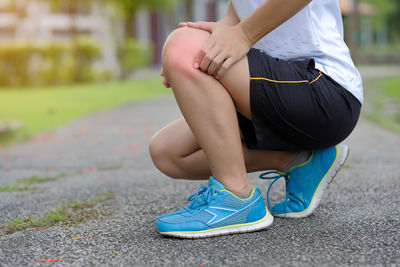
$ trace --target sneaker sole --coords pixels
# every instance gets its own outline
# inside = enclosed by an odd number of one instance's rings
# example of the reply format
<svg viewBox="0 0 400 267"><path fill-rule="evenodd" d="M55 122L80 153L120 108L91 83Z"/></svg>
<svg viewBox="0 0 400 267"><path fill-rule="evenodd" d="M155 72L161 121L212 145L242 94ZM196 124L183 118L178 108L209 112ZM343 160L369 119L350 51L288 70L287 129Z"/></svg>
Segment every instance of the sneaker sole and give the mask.
<svg viewBox="0 0 400 267"><path fill-rule="evenodd" d="M341 144L337 146L338 155L336 159L331 168L320 183L319 187L314 194L313 199L307 209L301 212L281 214L274 214L274 216L284 218L304 218L310 216L315 210L318 206L323 194L329 185L333 180L346 161L348 157L349 153L349 148L345 145Z"/></svg>
<svg viewBox="0 0 400 267"><path fill-rule="evenodd" d="M217 228L196 232L160 232L160 234L171 237L186 238L193 239L219 236L231 234L251 232L262 230L270 226L273 222L273 217L268 211L265 217L255 222L250 223L225 226Z"/></svg>

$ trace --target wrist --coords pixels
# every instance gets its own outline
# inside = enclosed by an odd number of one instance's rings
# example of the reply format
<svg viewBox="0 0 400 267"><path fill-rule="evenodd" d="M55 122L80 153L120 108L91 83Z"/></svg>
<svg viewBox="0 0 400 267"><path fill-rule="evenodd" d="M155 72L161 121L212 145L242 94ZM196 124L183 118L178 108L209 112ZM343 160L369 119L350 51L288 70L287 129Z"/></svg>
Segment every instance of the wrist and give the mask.
<svg viewBox="0 0 400 267"><path fill-rule="evenodd" d="M226 16L224 17L218 21L216 22L229 26L233 26L237 24L238 22L233 18L229 16Z"/></svg>
<svg viewBox="0 0 400 267"><path fill-rule="evenodd" d="M239 34L249 47L250 49L254 44L255 42L253 43L249 36L243 27L241 23L238 24L234 26L233 26Z"/></svg>

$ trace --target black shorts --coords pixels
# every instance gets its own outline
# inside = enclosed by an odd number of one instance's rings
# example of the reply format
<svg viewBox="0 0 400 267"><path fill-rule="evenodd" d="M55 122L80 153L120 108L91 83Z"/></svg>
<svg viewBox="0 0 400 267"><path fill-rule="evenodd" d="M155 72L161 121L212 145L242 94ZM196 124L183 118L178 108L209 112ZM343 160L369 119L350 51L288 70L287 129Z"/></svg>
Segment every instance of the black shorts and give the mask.
<svg viewBox="0 0 400 267"><path fill-rule="evenodd" d="M360 102L349 92L327 75L316 69L314 65L314 60L295 61L289 62L272 57L257 49L251 49L248 54L248 58L250 74L250 105L252 118L250 120L238 112L239 125L245 141L249 149L284 150L288 151L299 150L308 150L332 146L341 142L352 132L359 118L361 106Z"/></svg>

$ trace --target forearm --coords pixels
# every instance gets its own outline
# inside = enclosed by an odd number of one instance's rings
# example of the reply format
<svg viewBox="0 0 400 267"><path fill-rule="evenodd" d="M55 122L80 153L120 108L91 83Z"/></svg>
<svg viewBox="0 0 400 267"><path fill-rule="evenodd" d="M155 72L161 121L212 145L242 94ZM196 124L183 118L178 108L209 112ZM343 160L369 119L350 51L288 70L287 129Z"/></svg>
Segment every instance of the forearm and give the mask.
<svg viewBox="0 0 400 267"><path fill-rule="evenodd" d="M234 9L233 5L231 1L229 1L226 13L224 17L217 22L225 25L232 26L237 25L240 21Z"/></svg>
<svg viewBox="0 0 400 267"><path fill-rule="evenodd" d="M237 24L246 35L251 45L255 44L259 40L288 19L294 15L308 4L312 0L268 0L261 5L248 17L244 20Z"/></svg>

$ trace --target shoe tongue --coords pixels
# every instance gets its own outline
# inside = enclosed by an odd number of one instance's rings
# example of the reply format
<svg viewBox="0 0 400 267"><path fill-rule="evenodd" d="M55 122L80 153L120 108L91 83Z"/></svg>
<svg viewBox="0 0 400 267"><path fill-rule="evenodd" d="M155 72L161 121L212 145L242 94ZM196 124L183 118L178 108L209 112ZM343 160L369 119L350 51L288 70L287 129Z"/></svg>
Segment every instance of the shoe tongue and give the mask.
<svg viewBox="0 0 400 267"><path fill-rule="evenodd" d="M219 182L219 181L214 178L215 177L210 176L209 179L209 181L208 186L213 188L217 190L222 190L226 188Z"/></svg>

